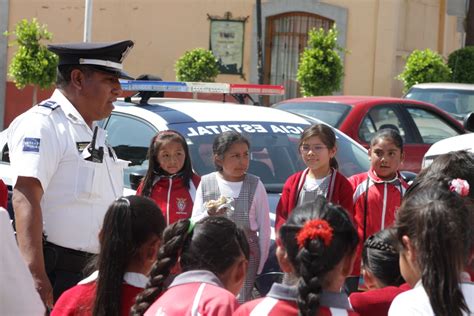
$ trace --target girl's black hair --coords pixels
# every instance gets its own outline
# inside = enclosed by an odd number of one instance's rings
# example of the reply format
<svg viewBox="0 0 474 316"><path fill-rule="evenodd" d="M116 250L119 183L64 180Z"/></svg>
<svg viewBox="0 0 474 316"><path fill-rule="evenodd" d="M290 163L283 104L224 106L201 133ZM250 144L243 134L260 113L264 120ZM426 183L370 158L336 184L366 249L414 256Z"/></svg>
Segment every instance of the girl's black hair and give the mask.
<svg viewBox="0 0 474 316"><path fill-rule="evenodd" d="M249 246L243 230L237 227L233 221L221 216L206 217L195 224L194 228L189 229L192 222L188 219L178 221L166 228L158 255L158 259L151 271L149 281L144 291L137 296L136 302L131 311L131 315L142 315L165 289L164 282L179 259L182 272L193 270L208 270L218 275L224 272L235 263L242 254L249 259Z"/></svg>
<svg viewBox="0 0 474 316"><path fill-rule="evenodd" d="M379 141L383 139L387 139L391 141L396 147L400 149L401 153L403 153L403 139L397 130L396 130L392 128L383 128L379 130L375 133L375 134L371 139L370 143L370 147L372 147L378 143Z"/></svg>
<svg viewBox="0 0 474 316"><path fill-rule="evenodd" d="M334 130L329 126L325 124L316 124L306 128L300 136L299 147L301 150L301 147L305 141L312 137L319 137L323 143L328 149L332 149L336 148L336 136ZM336 158L332 157L330 160L330 167L338 170L338 163Z"/></svg>
<svg viewBox="0 0 474 316"><path fill-rule="evenodd" d="M394 235L395 231L392 229L384 229L370 236L364 243L362 254L362 261L364 269L371 272L384 286L399 286L405 282L401 274L399 264L399 253L397 247L397 241Z"/></svg>
<svg viewBox="0 0 474 316"><path fill-rule="evenodd" d="M472 206L467 199L450 190L450 178L442 177L425 177L417 185L409 195L405 196L396 218L396 234L399 246L403 249L402 237L407 235L416 251L417 264L421 272L421 281L428 296L435 315L462 315L462 311L470 313L459 285L460 281L460 274L463 270L469 254L470 246L470 237L473 233L474 217L470 210Z"/></svg>
<svg viewBox="0 0 474 316"><path fill-rule="evenodd" d="M248 139L241 134L235 131L227 131L222 133L215 137L213 144L213 152L214 156L217 156L222 159L225 153L229 150L231 146L237 143L245 143L250 149L250 144ZM218 165L214 158L214 164L217 171L222 171L222 166Z"/></svg>
<svg viewBox="0 0 474 316"><path fill-rule="evenodd" d="M327 273L331 271L345 256L353 254L356 248L358 241L358 237L357 232L349 215L342 207L329 202L322 196L317 196L313 202L309 202L295 208L291 213L287 221L279 230L279 237L288 255L290 261L295 269L295 273L299 276L298 291L299 295L297 301L299 309L299 315L304 315L311 316L316 315L320 306L320 295L322 291L322 284ZM296 237L306 222L315 219L321 219L327 221L333 230L333 239L327 247L322 240L318 238L305 242L305 247L299 248Z"/></svg>
<svg viewBox="0 0 474 316"><path fill-rule="evenodd" d="M189 189L193 173L191 159L188 146L186 140L179 132L173 130L159 131L151 140L148 150L147 157L149 164L147 172L142 181L143 186L141 195L149 197L151 195L151 191L153 187L154 180L156 176L168 176L168 173L161 168L157 157L160 149L163 144L171 142L176 142L182 145L185 155L185 161L182 170L179 172L187 189Z"/></svg>
<svg viewBox="0 0 474 316"><path fill-rule="evenodd" d="M166 225L165 220L161 211L154 201L140 196L129 196L119 198L110 205L105 215L99 240L100 242L100 251L94 262L95 269L99 271L96 287L96 295L94 303L93 315L119 315L121 310L121 295L123 279L127 267L131 260L143 244L148 241L154 236L160 238Z"/></svg>

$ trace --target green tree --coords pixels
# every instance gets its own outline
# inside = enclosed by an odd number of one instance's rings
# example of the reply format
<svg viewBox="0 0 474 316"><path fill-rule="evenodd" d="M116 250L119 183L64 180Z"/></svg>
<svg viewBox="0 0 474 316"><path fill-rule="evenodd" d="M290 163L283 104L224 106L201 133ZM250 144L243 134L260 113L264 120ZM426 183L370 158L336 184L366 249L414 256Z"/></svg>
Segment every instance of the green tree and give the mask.
<svg viewBox="0 0 474 316"><path fill-rule="evenodd" d="M218 62L211 51L201 48L197 48L190 51L188 51L181 57L177 61L175 65L176 77L178 81L205 82L214 82L219 72Z"/></svg>
<svg viewBox="0 0 474 316"><path fill-rule="evenodd" d="M404 70L395 78L402 81L404 85L404 93L412 86L419 83L432 82L449 82L451 77L451 71L440 54L429 49L423 50L414 50L408 57Z"/></svg>
<svg viewBox="0 0 474 316"><path fill-rule="evenodd" d="M469 46L457 50L451 53L448 57L448 65L452 72L452 80L453 82L474 84L474 46Z"/></svg>
<svg viewBox="0 0 474 316"><path fill-rule="evenodd" d="M309 35L308 44L301 56L297 73L297 80L300 84L301 93L305 96L325 95L329 95L340 89L343 74L343 64L338 52L345 52L337 43L337 37L338 33L335 26L334 26L326 32L322 27L318 30L314 29L309 31Z"/></svg>
<svg viewBox="0 0 474 316"><path fill-rule="evenodd" d="M58 60L57 55L49 51L42 41L52 39L52 34L47 31L46 25L40 25L34 17L30 23L26 18L17 23L14 31L4 33L5 36L13 35L17 38L8 45L13 46L19 46L9 66L8 74L13 80L17 88L22 89L28 85L33 85L34 89L33 96L33 104L36 104L37 90L38 86L43 89L52 86L55 81L56 75L56 71Z"/></svg>

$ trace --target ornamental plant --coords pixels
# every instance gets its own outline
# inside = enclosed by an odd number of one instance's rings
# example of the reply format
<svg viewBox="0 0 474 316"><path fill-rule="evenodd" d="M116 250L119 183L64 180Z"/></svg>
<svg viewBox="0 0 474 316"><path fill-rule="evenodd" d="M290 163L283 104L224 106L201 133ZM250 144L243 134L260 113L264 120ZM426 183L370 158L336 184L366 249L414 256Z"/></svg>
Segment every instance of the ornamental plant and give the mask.
<svg viewBox="0 0 474 316"><path fill-rule="evenodd" d="M451 53L448 57L448 65L452 72L452 82L474 84L474 46L468 46L457 50Z"/></svg>
<svg viewBox="0 0 474 316"><path fill-rule="evenodd" d="M52 39L52 33L47 31L46 25L40 25L34 17L30 23L26 18L17 23L14 31L4 33L5 36L16 36L15 40L9 43L9 46L19 46L9 66L8 74L13 80L17 88L22 89L28 85L33 85L33 104L36 104L37 87L44 89L50 87L54 84L56 77L56 70L58 62L57 55L49 51L46 46L41 42Z"/></svg>
<svg viewBox="0 0 474 316"><path fill-rule="evenodd" d="M338 32L334 26L326 32L322 27L319 30L313 29L309 31L308 36L309 37L307 46L301 55L297 73L297 80L300 85L300 91L305 96L328 95L340 89L342 78L344 74L342 61L339 53L344 51L337 43L337 38Z"/></svg>
<svg viewBox="0 0 474 316"><path fill-rule="evenodd" d="M409 56L403 71L395 78L402 81L404 85L404 93L412 86L419 83L432 82L449 82L451 78L451 71L441 55L429 49L423 50L414 50Z"/></svg>
<svg viewBox="0 0 474 316"><path fill-rule="evenodd" d="M214 82L219 72L218 61L211 51L201 48L197 48L190 51L188 51L181 57L177 61L175 65L176 77L178 81L205 82Z"/></svg>

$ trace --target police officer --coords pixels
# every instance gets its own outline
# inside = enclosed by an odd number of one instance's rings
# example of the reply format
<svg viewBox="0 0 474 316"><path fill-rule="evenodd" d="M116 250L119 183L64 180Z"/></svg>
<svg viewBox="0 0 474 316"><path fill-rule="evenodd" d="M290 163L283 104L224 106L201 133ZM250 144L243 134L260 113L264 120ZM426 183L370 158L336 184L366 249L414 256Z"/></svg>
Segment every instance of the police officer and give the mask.
<svg viewBox="0 0 474 316"><path fill-rule="evenodd" d="M33 276L37 290L46 306L51 307L60 294L83 278L82 271L91 254L98 253L98 233L105 213L110 203L123 193L123 169L127 163L118 159L111 147L107 145L105 131L94 122L109 116L113 108L113 103L122 92L118 78L130 78L122 69L122 62L134 44L129 40L114 43L86 43L51 45L47 48L59 56L59 61L56 88L51 98L35 106L15 119L10 126L8 144L10 151L11 165L17 177L13 192L13 204L15 215L18 243L22 254Z"/></svg>

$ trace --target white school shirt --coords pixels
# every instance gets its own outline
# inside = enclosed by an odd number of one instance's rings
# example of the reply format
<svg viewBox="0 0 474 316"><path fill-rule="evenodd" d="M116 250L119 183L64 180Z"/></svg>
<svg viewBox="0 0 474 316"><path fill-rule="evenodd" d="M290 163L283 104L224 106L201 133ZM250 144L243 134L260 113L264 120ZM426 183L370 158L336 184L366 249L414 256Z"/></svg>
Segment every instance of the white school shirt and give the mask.
<svg viewBox="0 0 474 316"><path fill-rule="evenodd" d="M414 288L405 292L401 293L395 297L389 309L388 316L405 316L409 315L422 316L434 316L434 314L427 294L420 279L417 283ZM461 283L460 285L467 306L471 312L470 314L463 313L463 315L474 315L474 283L469 282L465 283Z"/></svg>
<svg viewBox="0 0 474 316"><path fill-rule="evenodd" d="M259 179L249 213L250 230L258 232L260 252L260 261L257 274L260 274L268 257L268 254L270 246L271 226L269 213L270 213L267 194L263 184ZM239 196L243 181L237 182L232 182L225 180L217 173L216 178L221 195L227 197L231 197L235 199ZM200 183L197 189L193 208L192 217L196 221L208 216L207 210L204 207L202 187Z"/></svg>
<svg viewBox="0 0 474 316"><path fill-rule="evenodd" d="M8 143L11 165L16 177L20 176L36 178L40 181L44 193L41 202L43 221L43 229L49 242L68 248L96 254L99 250L98 233L108 206L123 192L123 168L129 163L110 155L106 146L102 163L87 161L81 156L81 151L92 140L93 132L76 109L59 90L55 90L50 99L41 103L49 106L36 105L15 119L9 127Z"/></svg>

